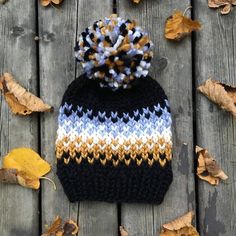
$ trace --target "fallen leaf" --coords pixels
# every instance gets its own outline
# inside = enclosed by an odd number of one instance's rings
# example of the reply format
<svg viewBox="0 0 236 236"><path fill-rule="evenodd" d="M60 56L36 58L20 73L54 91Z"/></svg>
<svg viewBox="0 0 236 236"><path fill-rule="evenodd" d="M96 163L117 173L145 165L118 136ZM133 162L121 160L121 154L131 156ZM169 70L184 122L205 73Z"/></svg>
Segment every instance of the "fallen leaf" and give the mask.
<svg viewBox="0 0 236 236"><path fill-rule="evenodd" d="M182 235L191 236L199 236L198 232L197 231L193 225L192 227L192 221L194 214L193 212L189 212L183 216L176 219L168 223L163 225L162 228L161 234L158 236L178 236Z"/></svg>
<svg viewBox="0 0 236 236"><path fill-rule="evenodd" d="M48 173L51 169L50 165L37 154L36 152L29 148L17 148L8 153L3 159L3 167L0 171L0 182L7 183L12 183L19 184L25 187L36 189L39 189L40 185L40 179L46 179L52 182L51 180L42 176Z"/></svg>
<svg viewBox="0 0 236 236"><path fill-rule="evenodd" d="M71 236L75 235L79 232L79 228L77 224L74 221L70 220L66 221L63 225L62 219L58 216L57 216L54 221L52 225L48 229L46 233L41 236Z"/></svg>
<svg viewBox="0 0 236 236"><path fill-rule="evenodd" d="M200 30L201 26L201 24L197 21L196 20L194 21L189 18L185 16L186 9L184 13L183 13L180 11L175 11L174 14L167 19L165 29L165 37L170 40L175 40L177 41L181 39L187 35L189 35L192 31L196 30Z"/></svg>
<svg viewBox="0 0 236 236"><path fill-rule="evenodd" d="M121 236L129 236L128 232L125 230L123 226L120 226L119 228Z"/></svg>
<svg viewBox="0 0 236 236"><path fill-rule="evenodd" d="M4 73L4 74L0 79L0 90L2 91L6 101L14 114L24 115L28 115L32 113L33 112L40 112L51 111L52 107L44 103L42 100L31 93L26 91L26 89L21 86L14 80L12 75L8 73Z"/></svg>
<svg viewBox="0 0 236 236"><path fill-rule="evenodd" d="M226 15L226 14L230 13L230 12L232 9L235 4L236 6L236 0L208 0L208 6L211 8L219 8L222 15Z"/></svg>
<svg viewBox="0 0 236 236"><path fill-rule="evenodd" d="M228 179L228 177L219 166L214 159L208 152L207 150L202 148L198 146L196 146L196 150L195 150L197 155L198 161L197 174L199 178L204 180L208 182L213 185L218 185L220 179L224 180Z"/></svg>
<svg viewBox="0 0 236 236"><path fill-rule="evenodd" d="M64 0L40 0L41 5L44 6L48 6L49 4L53 5L52 4L58 5Z"/></svg>
<svg viewBox="0 0 236 236"><path fill-rule="evenodd" d="M137 4L142 0L132 0L132 1Z"/></svg>
<svg viewBox="0 0 236 236"><path fill-rule="evenodd" d="M8 0L0 0L0 4L4 5Z"/></svg>
<svg viewBox="0 0 236 236"><path fill-rule="evenodd" d="M235 118L236 118L236 87L231 86L217 81L215 81L210 78L205 83L198 87L198 91L199 91L209 98L210 100L218 105L223 109L232 113Z"/></svg>

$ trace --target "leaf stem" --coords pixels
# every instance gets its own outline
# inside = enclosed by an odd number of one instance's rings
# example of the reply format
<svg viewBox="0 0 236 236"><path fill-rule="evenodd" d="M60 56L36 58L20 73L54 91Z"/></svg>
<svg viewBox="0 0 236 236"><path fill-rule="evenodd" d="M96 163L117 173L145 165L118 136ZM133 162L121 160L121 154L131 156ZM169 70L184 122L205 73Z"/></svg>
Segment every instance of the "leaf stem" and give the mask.
<svg viewBox="0 0 236 236"><path fill-rule="evenodd" d="M56 183L55 185L54 181L47 177L40 177L40 179L44 179L47 180L53 184L53 188L56 192L57 187L56 189Z"/></svg>
<svg viewBox="0 0 236 236"><path fill-rule="evenodd" d="M192 6L188 6L184 11L183 16L185 16L188 10L192 9Z"/></svg>

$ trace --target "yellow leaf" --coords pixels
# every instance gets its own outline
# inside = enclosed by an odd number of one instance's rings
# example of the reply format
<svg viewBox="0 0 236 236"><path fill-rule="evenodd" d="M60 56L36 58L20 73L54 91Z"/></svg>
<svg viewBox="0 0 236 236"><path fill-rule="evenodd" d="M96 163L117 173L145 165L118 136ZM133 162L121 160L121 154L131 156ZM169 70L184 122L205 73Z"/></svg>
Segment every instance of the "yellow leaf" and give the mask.
<svg viewBox="0 0 236 236"><path fill-rule="evenodd" d="M39 156L39 154L29 148L16 148L18 149L14 149L6 155L3 159L3 168L13 168L19 170L17 171L22 171L27 173L28 174L39 178L40 177L46 174L50 171L51 168L49 164Z"/></svg>
<svg viewBox="0 0 236 236"><path fill-rule="evenodd" d="M40 185L39 179L42 178L47 178L45 177L41 177L46 174L50 171L51 168L49 164L39 156L36 152L29 148L16 148L18 149L14 149L6 155L3 159L3 168L6 169L13 169L17 170L17 177L18 183L25 187L33 188L34 189L38 189Z"/></svg>
<svg viewBox="0 0 236 236"><path fill-rule="evenodd" d="M196 30L200 30L201 26L201 25L198 21L194 21L187 17L180 11L175 11L174 14L167 19L165 29L165 37L168 39L177 41L181 39L185 36L189 34L193 31Z"/></svg>
<svg viewBox="0 0 236 236"><path fill-rule="evenodd" d="M6 101L14 114L24 115L28 115L32 113L33 112L38 112L51 111L52 107L47 104L45 104L42 100L31 93L26 91L27 90L20 85L14 80L12 75L8 73L4 73L0 80L0 90L2 91Z"/></svg>
<svg viewBox="0 0 236 236"><path fill-rule="evenodd" d="M189 212L183 216L176 219L168 223L163 225L162 228L161 234L158 236L178 236L182 235L191 236L199 236L198 232L197 231L192 225L192 220L194 215L193 212Z"/></svg>

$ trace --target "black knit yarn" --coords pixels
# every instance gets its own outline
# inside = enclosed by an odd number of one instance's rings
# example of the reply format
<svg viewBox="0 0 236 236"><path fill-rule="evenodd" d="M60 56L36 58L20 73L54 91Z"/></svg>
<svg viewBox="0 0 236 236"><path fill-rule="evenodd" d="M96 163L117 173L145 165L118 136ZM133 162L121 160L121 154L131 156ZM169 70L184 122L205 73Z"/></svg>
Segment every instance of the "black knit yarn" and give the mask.
<svg viewBox="0 0 236 236"><path fill-rule="evenodd" d="M86 200L91 200L113 202L142 202L160 204L163 200L164 196L172 181L172 177L171 161L167 160L165 164L161 165L159 161L155 161L151 166L144 159L140 166L135 163L143 158L138 154L128 165L121 161L117 166L113 166L112 161L108 161L103 165L100 161L106 159L103 153L99 153L99 159L95 159L94 153L89 153L79 164L75 161L75 157L79 158L82 154L77 150L72 158L65 146L62 154L59 155L57 163L57 173L66 194L71 202ZM98 118L101 124L109 119L115 124L118 118L123 120L124 126L132 117L138 123L143 115L148 121L151 115L160 118L161 125L165 125L161 119L163 112L171 112L167 103L167 97L159 84L150 77L140 78L137 84L131 89L112 91L101 87L93 81L88 79L85 75L82 75L70 84L64 95L61 107L63 108L60 112L59 121L70 117L74 115L79 121L86 112L91 111L88 116L90 120ZM118 115L115 121L111 119L111 114L116 111ZM160 154L160 160L165 160L167 157L165 152ZM94 163L88 163L87 158L94 158ZM112 160L119 160L118 155L114 154ZM148 158L153 160L153 155L150 151ZM131 157L127 153L124 158L127 160ZM134 117L134 111L138 111L139 115ZM105 112L105 118L98 115ZM160 104L160 110L154 107ZM148 108L148 112L144 114L144 109ZM124 114L128 114L127 121ZM70 125L70 122L65 121L66 124ZM61 149L57 148L59 153L61 153ZM78 107L83 107L79 111ZM76 122L73 117L73 122ZM89 119L87 124L89 126Z"/></svg>

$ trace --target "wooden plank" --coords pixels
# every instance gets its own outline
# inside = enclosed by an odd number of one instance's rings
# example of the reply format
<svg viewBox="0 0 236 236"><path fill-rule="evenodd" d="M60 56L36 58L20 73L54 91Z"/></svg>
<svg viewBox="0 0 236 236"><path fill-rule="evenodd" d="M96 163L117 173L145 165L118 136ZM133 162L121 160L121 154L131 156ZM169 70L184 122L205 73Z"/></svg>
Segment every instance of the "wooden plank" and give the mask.
<svg viewBox="0 0 236 236"><path fill-rule="evenodd" d="M108 14L112 13L111 2L107 0L99 4L94 0L79 0L78 2L74 0L73 3L65 1L58 11L52 8L47 9L39 8L39 25L40 35L43 39L40 43L40 78L41 96L47 98L49 103L55 105L55 111L53 115L45 115L42 120L41 130L42 148L42 152L53 165L54 172L50 175L57 183L58 189L55 193L50 186L45 182L42 192L42 225L50 223L55 215L59 214L65 218L69 218L77 219L78 204L70 204L67 199L55 174L56 172L54 149L54 143L56 134L58 110L64 91L69 84L75 77L74 56L73 49L75 42L76 30L78 26L79 32L96 20L101 18ZM115 235L114 232L117 232L117 221L116 204L110 204L85 202L81 202L79 206L79 213L80 235L87 235L87 231L91 233L89 235ZM77 12L78 14L78 21L76 22ZM79 68L77 73L82 73Z"/></svg>
<svg viewBox="0 0 236 236"><path fill-rule="evenodd" d="M165 21L172 13L174 9L184 10L191 2L187 0L158 1L154 0L144 0L137 6L128 1L118 0L118 14L125 18L136 19L144 29L150 33L151 38L154 43L154 57L150 74L163 86L169 98L172 112L173 124L173 140L174 142L172 167L173 165L174 180L163 202L160 206L144 205L133 204L135 205L122 204L121 213L121 219L122 223L128 230L131 235L142 236L156 236L159 231L162 224L179 216L190 210L194 210L195 206L195 197L193 167L193 129L192 125L193 121L192 108L192 88L191 47L191 38L186 39L179 43L168 42L164 37L164 31ZM163 70L166 60L167 59L168 67Z"/></svg>
<svg viewBox="0 0 236 236"><path fill-rule="evenodd" d="M34 39L35 31L35 3L31 0L22 0L20 4L17 0L8 1L5 5L0 5L0 33L1 37L0 44L0 70L1 74L7 71L13 73L15 79L29 90L36 93L37 89L36 48ZM14 185L0 185L0 235L9 236L16 235L23 236L27 235L38 236L38 191L33 190ZM13 115L9 109L2 95L0 98L0 156L3 157L10 150L14 148L23 146L30 147L37 151L38 147L38 119L36 114L28 117L21 117Z"/></svg>
<svg viewBox="0 0 236 236"><path fill-rule="evenodd" d="M235 235L236 229L236 199L235 170L236 136L236 122L231 115L219 109L201 94L196 93L197 103L197 141L198 145L207 148L212 155L216 158L223 170L228 174L229 178L226 183L222 183L216 187L210 186L209 184L199 180L199 213L200 235L228 236ZM217 80L236 85L236 78L235 67L236 55L235 51L236 45L236 24L235 26L236 14L235 9L227 16L221 16L218 10L209 9L205 0L199 0L195 7L195 15L203 24L203 30L196 35L195 56L195 62L196 72L195 74L197 87L211 76Z"/></svg>
<svg viewBox="0 0 236 236"><path fill-rule="evenodd" d="M117 221L117 209L116 204L111 204L99 202L80 202L79 211L79 221L81 229L80 234L82 236L94 235L99 236L106 236L117 235L118 228ZM82 32L86 27L91 25L95 21L103 18L112 14L112 1L108 0L100 1L99 3L95 0L79 0L78 13L78 34ZM78 66L78 75L82 73L80 64Z"/></svg>
<svg viewBox="0 0 236 236"><path fill-rule="evenodd" d="M55 142L57 127L57 120L59 107L64 93L68 85L75 78L75 67L73 50L76 34L77 0L73 0L71 1L64 1L57 9L51 6L45 8L38 4L39 37L41 38L39 41L39 57L40 91L41 97L54 107L54 112L49 114L44 114L41 118L41 152L52 165L52 171L49 176L56 183L57 189L56 191L53 190L52 185L48 182L43 182L42 189L42 200L41 204L42 208L42 230L44 230L46 224L50 224L57 215L59 215L66 220L70 218L77 221L78 208L78 204L71 204L68 200L57 177L56 172Z"/></svg>

